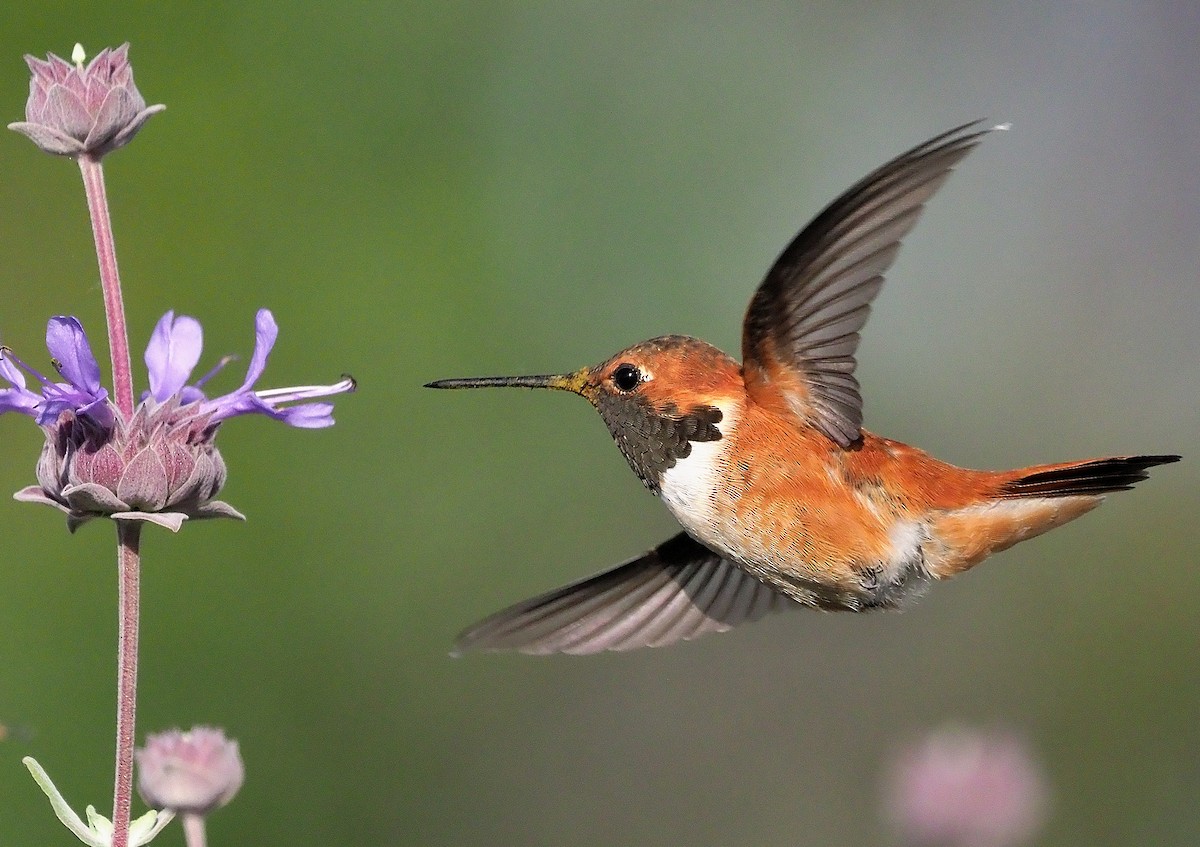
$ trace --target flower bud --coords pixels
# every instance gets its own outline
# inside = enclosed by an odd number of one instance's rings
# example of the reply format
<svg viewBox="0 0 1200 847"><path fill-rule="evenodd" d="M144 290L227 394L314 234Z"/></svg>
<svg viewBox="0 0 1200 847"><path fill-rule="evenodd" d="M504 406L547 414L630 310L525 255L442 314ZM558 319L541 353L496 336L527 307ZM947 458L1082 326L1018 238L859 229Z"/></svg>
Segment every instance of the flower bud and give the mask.
<svg viewBox="0 0 1200 847"><path fill-rule="evenodd" d="M150 116L166 108L162 105L148 106L134 83L132 70L127 57L129 44L113 49L104 49L84 68L82 47L76 45L76 65L51 53L44 61L28 55L25 59L32 73L29 96L26 107L26 121L9 124L9 128L25 135L44 151L52 154L75 157L85 154L98 158L129 142Z"/></svg>
<svg viewBox="0 0 1200 847"><path fill-rule="evenodd" d="M236 741L227 739L222 729L199 726L185 732L174 730L147 736L146 746L135 751L139 792L147 804L156 809L168 809L179 813L205 815L229 802L237 793L244 781L244 767Z"/></svg>
<svg viewBox="0 0 1200 847"><path fill-rule="evenodd" d="M1015 847L1029 843L1043 823L1048 793L1040 769L1021 739L1009 734L949 727L929 734L899 757L890 776L888 804L893 823L905 834L906 843L944 847Z"/></svg>

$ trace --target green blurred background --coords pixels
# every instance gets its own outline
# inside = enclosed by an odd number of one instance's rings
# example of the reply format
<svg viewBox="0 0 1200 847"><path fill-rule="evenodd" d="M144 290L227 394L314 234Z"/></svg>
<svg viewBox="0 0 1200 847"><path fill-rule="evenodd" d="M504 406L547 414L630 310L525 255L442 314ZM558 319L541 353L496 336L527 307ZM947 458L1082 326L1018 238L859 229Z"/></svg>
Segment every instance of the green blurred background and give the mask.
<svg viewBox="0 0 1200 847"><path fill-rule="evenodd" d="M880 775L897 744L947 720L1015 728L1031 739L1055 788L1046 845L1200 844L1200 339L1200 20L1192 3L979 3L402 3L10 4L0 26L0 103L7 121L21 119L28 82L21 55L131 42L138 84L149 102L169 105L107 168L133 346L139 357L155 320L170 307L204 321L208 356L251 352L254 309L273 308L282 330L263 388L357 375L361 392L339 400L336 428L308 433L256 418L227 423L219 442L232 473L224 496L250 520L146 532L139 732L213 722L240 739L249 777L239 798L210 821L211 844L381 845L873 845L889 840L878 813ZM1183 452L1186 461L1065 529L1006 553L898 615L788 615L678 648L589 658L446 654L456 631L497 607L639 553L675 531L667 511L643 491L585 402L558 394L422 391L429 378L574 369L653 334L689 332L736 353L744 303L778 250L828 199L887 158L949 126L984 115L1014 124L974 153L933 203L893 271L859 350L868 426L961 464L992 468L1127 452ZM98 522L69 537L58 514L5 500L0 720L34 735L0 744L0 844L68 841L19 761L35 754L75 805L110 805L115 628L113 531ZM48 315L79 315L102 353L102 301L77 169L10 133L0 141L1 340L41 363ZM27 418L0 419L0 492L29 484L40 440ZM183 843L174 827L158 843Z"/></svg>

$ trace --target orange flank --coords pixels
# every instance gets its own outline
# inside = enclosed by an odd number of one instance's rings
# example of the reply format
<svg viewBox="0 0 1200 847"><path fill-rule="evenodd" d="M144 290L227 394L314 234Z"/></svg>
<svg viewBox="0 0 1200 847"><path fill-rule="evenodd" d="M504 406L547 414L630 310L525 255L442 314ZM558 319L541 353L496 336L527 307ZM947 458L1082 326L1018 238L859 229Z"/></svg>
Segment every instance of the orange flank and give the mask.
<svg viewBox="0 0 1200 847"><path fill-rule="evenodd" d="M462 633L458 649L514 649L530 653L585 653L664 645L727 629L774 611L807 607L854 611L894 607L938 581L965 571L995 553L1075 519L1100 505L1105 494L1130 488L1153 466L1178 461L1175 455L1111 457L998 472L961 469L904 444L862 429L862 398L854 374L859 334L888 269L926 202L988 131L971 124L940 135L877 169L824 209L782 252L751 299L743 327L743 364L699 339L676 335L659 337L627 348L600 365L557 376L497 377L433 382L435 388L519 387L560 389L582 395L597 409L631 468L678 520L684 531L648 552L599 574L504 609Z"/></svg>

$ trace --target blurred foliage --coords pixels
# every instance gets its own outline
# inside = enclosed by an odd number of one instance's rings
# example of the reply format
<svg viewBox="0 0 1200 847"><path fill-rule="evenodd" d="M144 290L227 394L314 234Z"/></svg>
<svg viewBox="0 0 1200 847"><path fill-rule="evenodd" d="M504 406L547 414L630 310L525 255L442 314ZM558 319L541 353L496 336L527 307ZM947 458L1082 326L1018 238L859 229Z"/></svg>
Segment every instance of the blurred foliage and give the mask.
<svg viewBox="0 0 1200 847"><path fill-rule="evenodd" d="M1199 19L1185 3L610 3L12 4L0 33L0 103L19 120L28 81L19 55L131 42L138 83L147 100L169 105L106 169L135 351L168 307L203 320L209 356L250 353L254 309L272 307L282 332L263 387L358 376L361 392L338 403L336 428L303 433L263 420L232 421L219 440L232 474L224 496L250 519L146 534L139 733L198 722L219 724L240 740L248 771L243 793L209 822L212 844L879 844L879 782L888 753L921 729L955 719L1015 727L1045 759L1055 795L1046 843L1195 845L1200 838L1199 624L1200 290ZM975 153L931 206L890 277L859 351L869 427L959 463L993 467L1125 452L1183 452L1185 461L1070 527L1004 554L899 615L790 615L676 649L584 659L446 655L455 631L501 605L636 554L672 532L672 519L642 491L585 403L556 394L423 392L429 378L572 369L649 335L688 331L736 352L743 305L775 253L824 202L882 161L944 128L986 114L1015 125ZM96 523L69 538L58 514L11 502L2 507L7 563L0 610L10 637L0 665L0 721L33 732L0 742L0 843L47 843L64 837L18 759L34 753L77 807L110 798L115 576L112 529ZM46 317L74 313L101 338L102 310L78 170L11 134L0 143L0 257L7 274L0 340L38 362ZM28 420L0 419L0 491L28 485L40 439Z"/></svg>

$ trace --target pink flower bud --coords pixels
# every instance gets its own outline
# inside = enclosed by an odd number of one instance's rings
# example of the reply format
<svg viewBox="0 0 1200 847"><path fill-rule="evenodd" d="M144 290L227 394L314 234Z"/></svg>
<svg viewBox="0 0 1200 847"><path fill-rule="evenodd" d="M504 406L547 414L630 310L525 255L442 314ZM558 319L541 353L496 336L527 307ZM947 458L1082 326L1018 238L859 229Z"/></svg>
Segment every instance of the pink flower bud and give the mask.
<svg viewBox="0 0 1200 847"><path fill-rule="evenodd" d="M887 803L895 825L906 837L908 844L944 847L1016 847L1030 842L1044 820L1048 792L1040 770L1024 743L1017 737L1006 733L950 728L930 733L899 756L889 778Z"/></svg>
<svg viewBox="0 0 1200 847"><path fill-rule="evenodd" d="M52 54L41 60L29 55L25 57L32 73L29 96L26 107L26 121L9 124L9 128L24 134L45 152L72 157L87 154L97 159L129 142L150 116L166 108L162 105L148 106L134 83L132 70L127 57L128 43L114 49L103 49L85 68L82 63L82 48L76 47L77 65Z"/></svg>
<svg viewBox="0 0 1200 847"><path fill-rule="evenodd" d="M244 780L244 769L237 742L226 738L223 730L199 726L185 732L174 730L148 736L144 747L135 751L139 792L147 804L156 809L166 809L185 814L205 815L229 802L236 795Z"/></svg>

